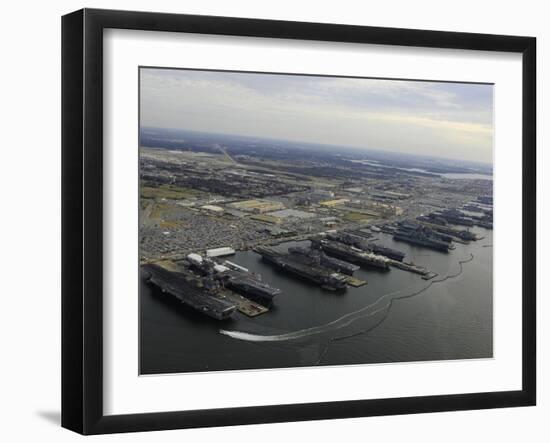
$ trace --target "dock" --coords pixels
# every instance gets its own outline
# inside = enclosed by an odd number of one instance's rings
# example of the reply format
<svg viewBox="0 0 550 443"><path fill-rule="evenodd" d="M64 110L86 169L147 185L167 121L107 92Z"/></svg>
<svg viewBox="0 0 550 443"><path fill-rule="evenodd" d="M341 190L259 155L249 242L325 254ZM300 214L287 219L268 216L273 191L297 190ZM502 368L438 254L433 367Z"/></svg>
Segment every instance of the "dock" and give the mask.
<svg viewBox="0 0 550 443"><path fill-rule="evenodd" d="M414 263L401 262L396 260L391 260L389 265L403 270L421 275L423 279L428 280L433 278L438 275L437 273L430 271L424 267L415 265Z"/></svg>
<svg viewBox="0 0 550 443"><path fill-rule="evenodd" d="M367 281L356 278L357 277L348 276L347 279L347 284L353 287L360 287L365 285L368 283Z"/></svg>
<svg viewBox="0 0 550 443"><path fill-rule="evenodd" d="M269 311L268 308L245 297L232 291L227 290L219 291L218 297L226 300L231 302L236 305L238 311L245 315L249 317L255 317L259 315L263 314Z"/></svg>

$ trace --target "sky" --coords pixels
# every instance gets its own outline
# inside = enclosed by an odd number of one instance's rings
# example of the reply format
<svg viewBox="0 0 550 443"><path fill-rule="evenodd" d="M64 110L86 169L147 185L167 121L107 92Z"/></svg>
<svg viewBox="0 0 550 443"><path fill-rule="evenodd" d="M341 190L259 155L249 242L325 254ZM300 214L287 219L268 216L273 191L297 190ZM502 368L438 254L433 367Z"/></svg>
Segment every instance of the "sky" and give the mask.
<svg viewBox="0 0 550 443"><path fill-rule="evenodd" d="M169 128L272 138L355 147L488 163L492 163L493 127L493 85L313 76L142 68L140 74L141 126Z"/></svg>

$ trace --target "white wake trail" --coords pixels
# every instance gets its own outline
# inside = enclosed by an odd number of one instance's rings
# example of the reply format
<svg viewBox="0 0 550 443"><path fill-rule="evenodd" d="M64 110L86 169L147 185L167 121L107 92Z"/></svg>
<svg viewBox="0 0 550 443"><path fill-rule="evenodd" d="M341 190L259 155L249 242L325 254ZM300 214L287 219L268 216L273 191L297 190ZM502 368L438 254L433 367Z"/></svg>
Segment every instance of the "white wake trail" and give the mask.
<svg viewBox="0 0 550 443"><path fill-rule="evenodd" d="M388 298L404 292L409 292L409 295L396 298L406 298L411 296L420 294L436 283L441 283L449 279L457 278L463 271L463 264L474 260L474 255L470 254L470 258L458 261L459 267L459 271L455 274L450 274L438 280L432 280L426 285L415 290L409 287L400 290L385 294L374 302L356 311L344 315L328 323L318 326L287 333L274 335L262 335L239 331L219 330L220 334L236 339L255 342L270 342L285 341L303 338L309 336L326 332L332 329L339 329L347 326L359 319L373 315L389 307L391 300L383 306L380 306L368 313L368 310L378 305L382 301Z"/></svg>
<svg viewBox="0 0 550 443"><path fill-rule="evenodd" d="M385 294L374 302L356 311L344 315L328 323L322 325L282 334L272 335L261 335L238 331L220 330L219 333L235 339L257 342L272 342L292 340L302 338L313 335L318 334L334 329L339 329L349 325L358 319L376 314L387 307L389 303L383 307L376 309L372 312L364 312L374 307L387 298L409 290L410 288L400 290Z"/></svg>

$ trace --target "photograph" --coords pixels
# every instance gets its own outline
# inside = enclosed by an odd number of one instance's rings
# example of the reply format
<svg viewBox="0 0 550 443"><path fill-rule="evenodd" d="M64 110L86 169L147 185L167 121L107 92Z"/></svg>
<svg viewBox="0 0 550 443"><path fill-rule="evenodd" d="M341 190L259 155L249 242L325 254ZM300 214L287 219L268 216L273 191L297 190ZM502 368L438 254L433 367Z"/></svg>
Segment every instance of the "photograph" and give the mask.
<svg viewBox="0 0 550 443"><path fill-rule="evenodd" d="M381 364L493 358L493 200L494 84L404 79L329 76L318 74L231 71L139 66L139 138L139 246L139 371L141 375L326 366Z"/></svg>

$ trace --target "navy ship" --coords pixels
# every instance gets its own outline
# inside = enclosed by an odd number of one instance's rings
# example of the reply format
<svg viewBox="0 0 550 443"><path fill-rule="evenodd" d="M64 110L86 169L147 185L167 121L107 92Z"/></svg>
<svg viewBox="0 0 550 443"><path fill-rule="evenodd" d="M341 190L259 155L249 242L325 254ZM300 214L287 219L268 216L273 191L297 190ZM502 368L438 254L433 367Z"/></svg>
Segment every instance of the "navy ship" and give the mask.
<svg viewBox="0 0 550 443"><path fill-rule="evenodd" d="M277 295L281 293L280 289L272 287L261 280L261 278L257 274L235 270L228 269L219 273L219 279L223 282L224 286L236 292L240 293L246 297L254 300L266 307L270 307L273 302L273 298Z"/></svg>
<svg viewBox="0 0 550 443"><path fill-rule="evenodd" d="M354 235L360 237L364 239L369 239L373 237L373 236L371 233L367 232L363 229L349 229L344 232L347 232L349 234Z"/></svg>
<svg viewBox="0 0 550 443"><path fill-rule="evenodd" d="M236 309L236 305L226 300L215 297L215 289L198 285L196 281L190 281L184 273L170 271L156 264L144 264L141 268L147 282L156 286L163 292L169 294L184 305L217 320L223 320L232 316Z"/></svg>
<svg viewBox="0 0 550 443"><path fill-rule="evenodd" d="M389 270L389 258L369 252L363 251L355 247L331 240L316 239L312 239L312 243L316 248L320 249L328 255L354 263L385 270Z"/></svg>
<svg viewBox="0 0 550 443"><path fill-rule="evenodd" d="M266 307L272 306L273 298L281 292L279 289L270 286L262 281L260 276L247 270L247 269L233 263L228 262L224 265L218 263L207 257L203 257L195 252L186 256L193 269L203 276L212 277L219 282L225 287L233 291L241 294L247 298L254 300Z"/></svg>
<svg viewBox="0 0 550 443"><path fill-rule="evenodd" d="M359 247L366 242L364 237L359 236L351 233L347 231L339 231L337 232L330 232L326 233L327 239L337 241L344 244L352 246Z"/></svg>
<svg viewBox="0 0 550 443"><path fill-rule="evenodd" d="M491 211L487 211L480 215L470 217L474 220L474 224L481 227L488 229L493 229L493 216L492 209Z"/></svg>
<svg viewBox="0 0 550 443"><path fill-rule="evenodd" d="M368 250L376 254L385 256L392 259L400 262L404 259L406 254L404 252L374 243L368 243L367 246Z"/></svg>
<svg viewBox="0 0 550 443"><path fill-rule="evenodd" d="M465 204L463 207L463 209L470 212L479 213L483 213L484 211L484 209L477 205L470 203L469 204Z"/></svg>
<svg viewBox="0 0 550 443"><path fill-rule="evenodd" d="M378 227L377 228L379 232L381 232L389 234L393 234L395 233L397 229L396 227L389 224L385 224ZM374 226L371 226L371 228L372 230Z"/></svg>
<svg viewBox="0 0 550 443"><path fill-rule="evenodd" d="M481 220L476 220L475 224L486 229L493 229L493 221Z"/></svg>
<svg viewBox="0 0 550 443"><path fill-rule="evenodd" d="M474 221L470 218L466 216L460 211L456 209L445 209L436 214L437 216L443 218L449 223L457 225L470 226L474 226Z"/></svg>
<svg viewBox="0 0 550 443"><path fill-rule="evenodd" d="M341 290L346 288L347 281L347 277L339 273L331 271L313 263L307 264L302 260L298 258L300 254L286 254L278 252L271 248L259 246L253 249L255 252L262 256L263 259L283 270L318 284L325 289L332 290Z"/></svg>
<svg viewBox="0 0 550 443"><path fill-rule="evenodd" d="M453 239L452 235L448 234L436 229L433 229L431 235L436 239L450 244L451 243Z"/></svg>
<svg viewBox="0 0 550 443"><path fill-rule="evenodd" d="M414 245L418 245L444 252L448 252L451 245L450 243L442 240L438 237L436 232L429 228L421 225L412 224L408 222L402 222L393 236L394 240L406 242Z"/></svg>
<svg viewBox="0 0 550 443"><path fill-rule="evenodd" d="M438 232L444 234L451 236L453 236L465 241L473 241L478 239L477 235L471 231L458 229L454 229L450 227L441 226L439 227L434 227L433 229Z"/></svg>
<svg viewBox="0 0 550 443"><path fill-rule="evenodd" d="M464 241L474 241L478 239L478 236L474 233L468 230L460 229L442 224L434 224L429 216L420 216L416 219L421 222L440 234L444 234L451 237L457 238Z"/></svg>
<svg viewBox="0 0 550 443"><path fill-rule="evenodd" d="M446 219L439 216L437 214L431 213L432 214L418 216L417 219L419 221L432 224L433 225L447 226L447 221Z"/></svg>
<svg viewBox="0 0 550 443"><path fill-rule="evenodd" d="M360 267L351 263L328 256L321 251L316 249L308 249L300 247L289 247L288 251L291 254L298 254L310 258L312 262L324 267L349 275L353 275L354 272L360 269Z"/></svg>
<svg viewBox="0 0 550 443"><path fill-rule="evenodd" d="M491 196L478 196L477 199L478 202L488 205L493 205L493 197Z"/></svg>
<svg viewBox="0 0 550 443"><path fill-rule="evenodd" d="M398 261L402 261L406 254L400 251L379 245L371 241L367 241L367 238L372 237L363 237L356 233L362 231L341 231L337 232L326 233L328 239L337 241L346 245L352 246L362 250L362 251L384 256Z"/></svg>

